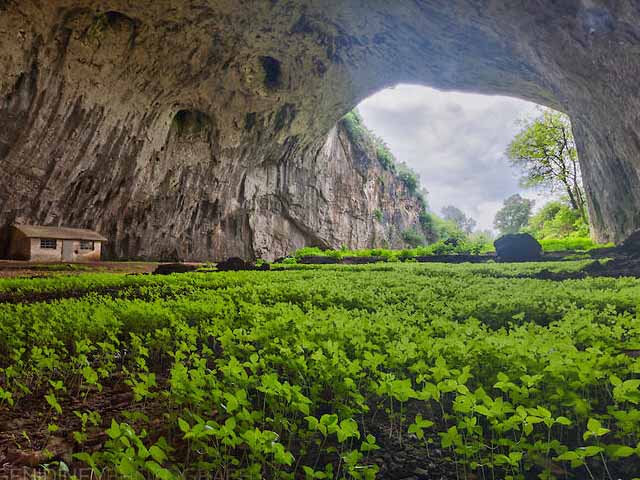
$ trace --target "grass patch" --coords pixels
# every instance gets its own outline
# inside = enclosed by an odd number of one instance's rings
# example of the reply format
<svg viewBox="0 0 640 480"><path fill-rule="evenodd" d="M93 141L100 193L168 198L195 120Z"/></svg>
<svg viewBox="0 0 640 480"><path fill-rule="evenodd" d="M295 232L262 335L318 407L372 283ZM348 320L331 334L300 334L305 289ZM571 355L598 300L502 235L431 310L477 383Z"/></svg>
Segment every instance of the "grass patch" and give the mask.
<svg viewBox="0 0 640 480"><path fill-rule="evenodd" d="M0 291L63 291L76 288L135 287L145 298L91 295L26 305L0 303L0 410L37 418L24 433L31 439L54 432L74 439L75 461L116 476L187 478L198 470L240 478L340 478L373 479L385 455L407 447L419 452L425 466L437 460L458 470L461 478L553 478L549 465L564 469L570 478L602 477L607 470L615 478L629 478L638 471L640 423L634 420L640 399L637 359L624 353L640 343L640 325L637 320L640 280L601 278L555 282L520 277L545 269L564 272L585 267L585 261L557 263L470 265L383 264L364 266L331 266L264 272L193 273L160 277L93 274L77 277L0 280ZM95 401L116 384L132 393L125 412L114 411ZM78 398L91 410L90 425L75 413ZM99 444L85 441L92 432L102 435Z"/></svg>

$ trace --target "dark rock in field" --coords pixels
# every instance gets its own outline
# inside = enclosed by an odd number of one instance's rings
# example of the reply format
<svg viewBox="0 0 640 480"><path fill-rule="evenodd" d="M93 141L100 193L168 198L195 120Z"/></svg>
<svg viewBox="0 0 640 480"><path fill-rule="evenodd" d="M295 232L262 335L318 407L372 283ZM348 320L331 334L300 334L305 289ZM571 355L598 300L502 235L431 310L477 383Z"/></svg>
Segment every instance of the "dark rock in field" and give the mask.
<svg viewBox="0 0 640 480"><path fill-rule="evenodd" d="M370 256L366 257L352 256L344 257L343 256L342 263L347 264L366 264L382 262L387 262L389 258L382 256Z"/></svg>
<svg viewBox="0 0 640 480"><path fill-rule="evenodd" d="M607 262L594 262L583 269L589 276L598 277L600 276L617 278L624 277L640 277L640 258L635 258L632 256L618 256Z"/></svg>
<svg viewBox="0 0 640 480"><path fill-rule="evenodd" d="M403 260L408 260L415 259L416 262L423 263L432 263L436 262L443 263L484 263L491 260L495 260L495 256L491 255L474 255L454 254L449 255L435 255L423 256L409 257Z"/></svg>
<svg viewBox="0 0 640 480"><path fill-rule="evenodd" d="M171 263L167 264L159 264L152 274L163 275L167 275L175 273L184 273L196 271L199 267L197 265L193 265L180 263Z"/></svg>
<svg viewBox="0 0 640 480"><path fill-rule="evenodd" d="M270 264L264 263L259 266L252 262L244 260L238 257L231 257L227 259L216 264L217 271L252 271L257 270L262 271L266 271L270 270Z"/></svg>
<svg viewBox="0 0 640 480"><path fill-rule="evenodd" d="M298 261L298 263L303 264L338 264L340 260L334 257L322 256L307 256L301 257Z"/></svg>
<svg viewBox="0 0 640 480"><path fill-rule="evenodd" d="M251 270L255 270L256 266L252 262L248 262L238 257L231 257L221 262L217 263L216 267L218 271L236 271Z"/></svg>
<svg viewBox="0 0 640 480"><path fill-rule="evenodd" d="M509 234L501 237L494 241L497 256L499 261L508 262L533 261L540 260L542 252L542 248L540 244L532 235L526 234Z"/></svg>

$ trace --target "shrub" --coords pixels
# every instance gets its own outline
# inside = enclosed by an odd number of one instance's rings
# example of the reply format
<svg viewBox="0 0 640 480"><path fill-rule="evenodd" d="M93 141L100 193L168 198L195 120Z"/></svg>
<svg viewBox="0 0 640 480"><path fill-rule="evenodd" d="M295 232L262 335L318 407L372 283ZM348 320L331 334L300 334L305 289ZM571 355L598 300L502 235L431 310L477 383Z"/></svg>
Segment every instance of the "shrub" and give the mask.
<svg viewBox="0 0 640 480"><path fill-rule="evenodd" d="M385 144L381 142L377 147L376 154L378 160L384 169L394 173L396 172L396 162L395 158L389 149Z"/></svg>
<svg viewBox="0 0 640 480"><path fill-rule="evenodd" d="M402 233L402 237L405 243L415 248L416 247L426 244L426 240L423 234L419 233L415 228L411 228L403 231Z"/></svg>
<svg viewBox="0 0 640 480"><path fill-rule="evenodd" d="M359 114L356 110L352 110L345 115L341 120L341 122L348 136L352 143L362 148L363 148L366 140L371 133L365 127Z"/></svg>
<svg viewBox="0 0 640 480"><path fill-rule="evenodd" d="M419 184L419 178L418 174L407 166L406 164L402 163L403 164L398 164L397 168L398 176L405 185L408 190L411 194L415 194L418 190Z"/></svg>
<svg viewBox="0 0 640 480"><path fill-rule="evenodd" d="M589 237L589 227L582 217L579 212L573 209L564 201L552 201L543 206L540 211L531 217L525 230L530 233L539 240L550 238L559 239L567 237Z"/></svg>
<svg viewBox="0 0 640 480"><path fill-rule="evenodd" d="M75 438L73 469L86 465L94 477L186 479L205 469L221 478L320 478L374 479L369 452L423 452L432 446L445 478L486 478L555 478L548 466L562 478L631 478L638 470L640 424L637 419L640 400L637 351L640 332L636 314L640 288L638 279L591 278L552 282L529 277L545 272L580 272L589 262L555 262L489 265L408 264L352 266L315 265L280 268L280 273L248 272L190 273L161 277L106 274L35 279L0 279L0 292L11 295L46 291L67 297L55 302L0 303L0 410L5 418L31 417L14 448L22 458L33 451L29 440L55 432ZM75 295L88 286L105 289L118 286L119 295ZM376 417L377 427L369 434L371 413L386 411ZM126 411L112 408L126 394ZM42 473L57 477L52 461ZM101 443L87 442L87 427ZM388 432L408 443L406 450ZM388 253L372 248L368 254ZM406 251L412 254L433 246ZM333 472L344 467L344 476Z"/></svg>
<svg viewBox="0 0 640 480"><path fill-rule="evenodd" d="M566 238L549 238L540 240L540 244L542 245L544 251L548 252L557 251L588 251L593 249L614 246L612 243L606 244L598 244L588 237L568 237Z"/></svg>

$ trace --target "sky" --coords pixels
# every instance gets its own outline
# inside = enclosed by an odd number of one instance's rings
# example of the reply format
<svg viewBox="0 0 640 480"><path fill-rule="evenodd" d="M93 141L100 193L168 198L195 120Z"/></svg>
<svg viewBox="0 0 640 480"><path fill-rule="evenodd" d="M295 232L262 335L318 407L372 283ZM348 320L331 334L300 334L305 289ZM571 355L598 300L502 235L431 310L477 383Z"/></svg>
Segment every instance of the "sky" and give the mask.
<svg viewBox="0 0 640 480"><path fill-rule="evenodd" d="M536 104L513 98L454 92L443 92L422 86L400 85L394 88L381 91L363 101L358 107L366 125L385 141L398 160L406 163L420 175L422 185L428 192L427 199L432 211L439 214L443 206L454 205L477 221L477 230L493 229L493 219L504 199L515 193L539 200L535 192L525 191L518 185L519 172L510 166L504 152L519 128L518 121L536 114Z"/></svg>

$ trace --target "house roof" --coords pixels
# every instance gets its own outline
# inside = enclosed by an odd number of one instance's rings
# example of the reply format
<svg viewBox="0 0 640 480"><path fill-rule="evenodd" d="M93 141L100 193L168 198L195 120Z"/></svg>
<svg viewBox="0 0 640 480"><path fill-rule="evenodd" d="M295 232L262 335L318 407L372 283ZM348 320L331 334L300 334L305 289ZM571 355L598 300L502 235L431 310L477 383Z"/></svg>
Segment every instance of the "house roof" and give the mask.
<svg viewBox="0 0 640 480"><path fill-rule="evenodd" d="M56 227L29 225L21 225L17 224L12 226L28 238L43 238L56 239L79 240L108 241L105 237L93 230L61 227Z"/></svg>

